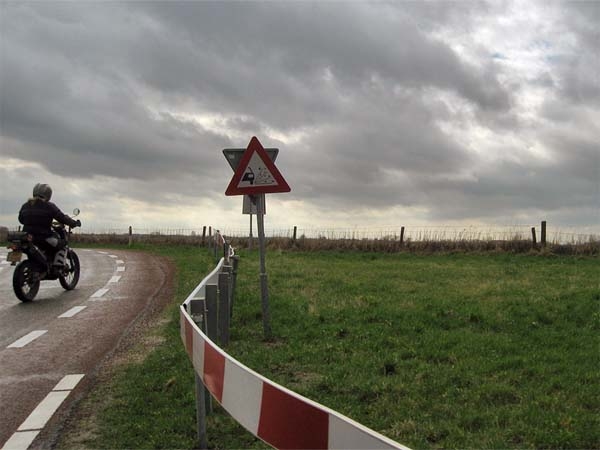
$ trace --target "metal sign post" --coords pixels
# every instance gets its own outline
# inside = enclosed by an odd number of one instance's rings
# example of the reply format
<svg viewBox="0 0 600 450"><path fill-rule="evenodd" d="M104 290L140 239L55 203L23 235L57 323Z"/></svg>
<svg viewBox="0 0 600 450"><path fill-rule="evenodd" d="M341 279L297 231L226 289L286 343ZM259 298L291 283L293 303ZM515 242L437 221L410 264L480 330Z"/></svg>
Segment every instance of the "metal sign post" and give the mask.
<svg viewBox="0 0 600 450"><path fill-rule="evenodd" d="M253 215L251 212L249 216L250 217L249 230L249 234L248 249L251 250L252 250L253 237L253 232L252 227L253 223L252 219Z"/></svg>
<svg viewBox="0 0 600 450"><path fill-rule="evenodd" d="M264 215L265 195L261 194L257 196L257 204L258 208L257 215L257 222L259 246L260 276L261 301L264 335L265 339L270 340L272 336L272 332L270 322L270 310L269 303L268 280L266 269L266 252L264 226Z"/></svg>
<svg viewBox="0 0 600 450"><path fill-rule="evenodd" d="M264 149L256 137L253 137L248 146L242 153L237 149L224 149L223 153L234 171L234 175L229 184L225 193L227 195L238 195L253 196L250 200L256 199L256 212L250 207L248 212L252 221L252 212L256 213L259 245L261 303L264 333L264 337L268 340L272 338L272 332L270 322L270 316L268 282L268 277L266 271L266 250L264 226L264 217L266 210L265 193L289 192L291 189L273 162L277 155L278 149Z"/></svg>

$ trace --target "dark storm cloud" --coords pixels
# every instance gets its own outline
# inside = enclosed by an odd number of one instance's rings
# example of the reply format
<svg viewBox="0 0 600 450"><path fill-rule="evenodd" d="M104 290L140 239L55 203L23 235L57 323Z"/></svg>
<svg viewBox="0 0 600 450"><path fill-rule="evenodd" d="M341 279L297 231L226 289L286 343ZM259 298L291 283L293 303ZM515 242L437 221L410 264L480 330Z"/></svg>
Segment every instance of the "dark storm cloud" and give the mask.
<svg viewBox="0 0 600 450"><path fill-rule="evenodd" d="M146 88L166 103L188 102L214 112L249 117L251 121L285 130L336 121L336 116L348 117L347 108L363 108L354 97L373 76L381 77L387 88L435 86L456 91L483 108L505 108L507 95L489 72L479 73L461 62L448 47L425 36L405 17L382 21L373 34L374 12L363 6L341 8L337 6L218 3L155 3L117 4L8 4L4 26L2 94L2 132L7 137L32 143L29 154L19 156L34 159L37 152L52 149L54 157L46 162L51 170L67 174L74 167L78 173L92 172L120 177L139 177L162 170L168 172L188 167L199 159L195 148L207 149L227 146L228 139L170 116L156 115L145 109L143 94ZM412 145L406 147L408 165L422 166L423 158ZM381 136L371 145L387 153L389 144L397 144L397 138ZM376 117L355 117L365 123L376 121L369 134L377 138L382 121ZM400 105L388 113L406 115L407 110ZM445 158L431 154L424 157L443 164ZM332 84L324 78L329 74L336 83ZM441 70L429 69L436 64Z"/></svg>
<svg viewBox="0 0 600 450"><path fill-rule="evenodd" d="M120 74L111 65L115 61L107 57L108 68L101 63L106 54L97 54L95 63L87 60L89 50L96 50L96 46L75 48L78 35L87 36L90 31L85 28L80 17L66 17L57 12L58 19L51 21L44 14L54 12L43 7L39 15L32 11L22 12L17 4L11 7L17 9L17 20L9 22L8 39L2 42L2 75L0 82L2 97L1 129L4 137L30 144L14 148L8 143L3 144L3 152L16 157L43 162L53 172L64 175L75 174L81 176L100 174L124 178L158 176L195 167L202 173L208 168L200 153L205 149L224 146L229 140L205 130L199 125L181 121L168 114L157 115L147 109L126 78L127 74ZM24 24L34 32L25 39L32 39L41 44L18 51L24 42L17 40L15 47L9 45L22 31L20 25ZM31 23L38 19L44 25L37 28Z"/></svg>
<svg viewBox="0 0 600 450"><path fill-rule="evenodd" d="M294 126L316 112L318 118L340 108L335 103L335 95L322 80L327 70L344 87L358 87L372 76L377 75L395 84L412 87L434 86L455 91L484 108L499 109L508 107L508 94L501 86L491 70L481 71L461 61L448 46L429 37L402 11L391 10L397 14L386 15L385 5L308 3L156 3L145 5L150 16L164 25L164 30L175 30L172 35L182 42L189 42L195 56L202 58L195 66L198 71L207 70L220 81L215 92L202 88L213 86L210 82L205 86L188 76L189 71L182 70L166 73L160 70L144 71L145 79L160 90L173 90L181 93L191 90L209 101L216 93L216 103L226 108L231 105L222 103L224 98L232 101L231 106L237 110L242 106L284 126ZM280 103L286 105L287 114L281 116L277 108L271 113L261 110L261 102L273 107ZM175 65L188 64L189 58L182 57L161 66L166 70ZM148 50L167 54L160 46ZM294 114L300 108L302 115ZM143 58L152 62L156 58Z"/></svg>

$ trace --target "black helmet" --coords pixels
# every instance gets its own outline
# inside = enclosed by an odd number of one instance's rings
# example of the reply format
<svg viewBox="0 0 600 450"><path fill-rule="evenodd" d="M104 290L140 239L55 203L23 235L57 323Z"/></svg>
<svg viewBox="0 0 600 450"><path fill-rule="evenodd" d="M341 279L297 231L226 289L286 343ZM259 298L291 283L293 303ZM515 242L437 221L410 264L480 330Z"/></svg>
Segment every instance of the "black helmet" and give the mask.
<svg viewBox="0 0 600 450"><path fill-rule="evenodd" d="M34 186L33 191L33 196L41 198L46 201L50 200L53 192L51 187L47 184L41 184L39 183Z"/></svg>

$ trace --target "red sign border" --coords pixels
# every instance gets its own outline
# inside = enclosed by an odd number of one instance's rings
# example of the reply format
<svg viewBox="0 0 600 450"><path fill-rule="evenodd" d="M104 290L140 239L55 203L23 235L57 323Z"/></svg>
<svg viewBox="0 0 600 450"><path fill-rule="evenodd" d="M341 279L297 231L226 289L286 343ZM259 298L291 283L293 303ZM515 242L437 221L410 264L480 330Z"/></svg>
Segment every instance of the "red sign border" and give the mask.
<svg viewBox="0 0 600 450"><path fill-rule="evenodd" d="M291 188L281 174L275 165L271 160L256 136L253 136L250 141L230 182L225 192L226 196L239 195L251 195L269 193L291 192ZM275 185L258 186L238 187L241 181L252 156L256 151L275 180L279 184Z"/></svg>

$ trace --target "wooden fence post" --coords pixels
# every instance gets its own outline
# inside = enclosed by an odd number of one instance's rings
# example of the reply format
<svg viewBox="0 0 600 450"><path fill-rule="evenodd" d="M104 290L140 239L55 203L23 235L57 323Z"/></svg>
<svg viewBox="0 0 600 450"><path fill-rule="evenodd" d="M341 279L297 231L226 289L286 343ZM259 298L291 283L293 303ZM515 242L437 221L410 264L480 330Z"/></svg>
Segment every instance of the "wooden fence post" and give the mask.
<svg viewBox="0 0 600 450"><path fill-rule="evenodd" d="M293 242L295 243L297 239L297 226L294 226L293 231Z"/></svg>
<svg viewBox="0 0 600 450"><path fill-rule="evenodd" d="M404 241L404 239L405 227L403 226L401 227L400 240L400 244L402 245Z"/></svg>
<svg viewBox="0 0 600 450"><path fill-rule="evenodd" d="M204 226L203 227L202 239L202 243L203 247L205 245L206 233L206 228L208 227Z"/></svg>
<svg viewBox="0 0 600 450"><path fill-rule="evenodd" d="M532 239L533 247L536 247L536 232L535 227L532 227L531 229L532 235Z"/></svg>
<svg viewBox="0 0 600 450"><path fill-rule="evenodd" d="M542 221L541 224L541 235L540 240L541 238L541 243L542 247L545 247L546 245L546 221Z"/></svg>
<svg viewBox="0 0 600 450"><path fill-rule="evenodd" d="M132 243L132 226L129 226L128 235L128 246L131 247Z"/></svg>

